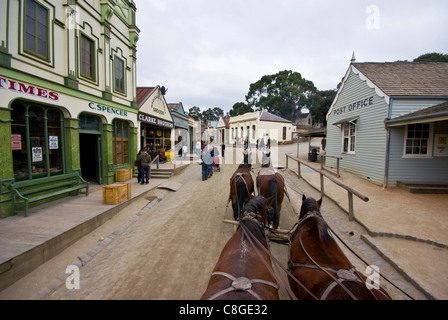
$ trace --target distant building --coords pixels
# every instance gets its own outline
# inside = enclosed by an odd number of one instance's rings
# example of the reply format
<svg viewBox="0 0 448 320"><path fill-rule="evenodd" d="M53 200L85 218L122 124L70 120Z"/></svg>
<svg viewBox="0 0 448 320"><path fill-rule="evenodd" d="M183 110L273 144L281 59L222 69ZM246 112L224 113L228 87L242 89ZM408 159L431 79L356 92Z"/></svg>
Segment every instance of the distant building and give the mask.
<svg viewBox="0 0 448 320"><path fill-rule="evenodd" d="M428 62L364 63L352 62L349 67L327 115L327 155L342 157L341 167L383 186L395 186L399 182L419 182L448 183L448 63ZM327 164L334 165L334 159L327 158Z"/></svg>
<svg viewBox="0 0 448 320"><path fill-rule="evenodd" d="M238 143L242 143L247 137L251 144L255 144L258 139L265 139L265 141L270 138L274 142L279 142L292 141L292 135L296 128L292 122L264 110L262 111L257 111L234 117L230 117L229 124L230 141L234 142L236 138Z"/></svg>
<svg viewBox="0 0 448 320"><path fill-rule="evenodd" d="M312 113L301 113L297 118L295 122L296 125L298 130L306 130L317 129L322 127L322 124L319 122L314 120L311 114Z"/></svg>

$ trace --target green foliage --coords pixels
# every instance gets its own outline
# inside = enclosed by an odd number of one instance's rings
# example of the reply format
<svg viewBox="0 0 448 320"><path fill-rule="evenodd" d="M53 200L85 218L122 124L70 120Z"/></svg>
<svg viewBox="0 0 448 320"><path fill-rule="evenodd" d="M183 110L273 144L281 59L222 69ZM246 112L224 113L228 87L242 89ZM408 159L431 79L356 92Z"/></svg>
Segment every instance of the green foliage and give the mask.
<svg viewBox="0 0 448 320"><path fill-rule="evenodd" d="M195 106L194 106L189 109L188 114L197 121L203 120L202 119L202 113L199 107Z"/></svg>
<svg viewBox="0 0 448 320"><path fill-rule="evenodd" d="M414 59L414 62L448 62L448 54L445 54L433 52L434 53L427 53L420 56L418 58Z"/></svg>
<svg viewBox="0 0 448 320"><path fill-rule="evenodd" d="M250 85L249 91L245 98L248 106L256 108L258 110L267 109L267 111L292 121L294 121L302 108L310 105L310 97L318 91L312 81L307 80L301 76L301 74L296 72L285 70L273 75L268 75L264 76L258 81Z"/></svg>
<svg viewBox="0 0 448 320"><path fill-rule="evenodd" d="M243 102L237 102L239 103L235 103L232 108L229 112L229 115L233 117L236 116L246 114L244 113L254 112L254 110L248 105Z"/></svg>

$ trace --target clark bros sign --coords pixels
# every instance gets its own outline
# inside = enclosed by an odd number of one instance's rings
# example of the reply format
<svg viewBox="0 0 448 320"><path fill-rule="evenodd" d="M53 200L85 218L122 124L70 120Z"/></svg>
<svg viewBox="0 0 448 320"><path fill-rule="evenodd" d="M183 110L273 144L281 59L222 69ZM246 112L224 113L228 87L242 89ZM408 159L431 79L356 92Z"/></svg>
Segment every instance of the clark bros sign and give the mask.
<svg viewBox="0 0 448 320"><path fill-rule="evenodd" d="M170 129L174 128L174 126L172 122L164 121L166 120L159 119L143 113L139 112L138 115L138 120L145 123L152 125L155 125L166 128L170 128Z"/></svg>

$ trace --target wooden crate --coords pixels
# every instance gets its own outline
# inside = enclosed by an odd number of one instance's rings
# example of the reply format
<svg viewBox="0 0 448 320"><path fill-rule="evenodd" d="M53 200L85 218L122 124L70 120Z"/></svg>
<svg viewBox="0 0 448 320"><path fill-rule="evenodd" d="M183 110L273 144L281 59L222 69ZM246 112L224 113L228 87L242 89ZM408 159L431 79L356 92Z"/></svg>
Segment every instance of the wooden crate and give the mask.
<svg viewBox="0 0 448 320"><path fill-rule="evenodd" d="M103 189L103 204L114 205L118 204L131 198L131 185L132 184L129 183L125 184L114 184L106 186L103 186L102 191Z"/></svg>
<svg viewBox="0 0 448 320"><path fill-rule="evenodd" d="M115 171L115 181L118 182L124 182L132 179L132 169L130 168L126 168L128 169L119 169Z"/></svg>

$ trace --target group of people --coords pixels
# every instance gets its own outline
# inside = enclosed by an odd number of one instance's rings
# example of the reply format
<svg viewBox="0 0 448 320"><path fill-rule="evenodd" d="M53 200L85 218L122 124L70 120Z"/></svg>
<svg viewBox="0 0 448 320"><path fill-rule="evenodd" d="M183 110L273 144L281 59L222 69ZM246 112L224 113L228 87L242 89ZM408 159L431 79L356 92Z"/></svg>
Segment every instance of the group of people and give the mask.
<svg viewBox="0 0 448 320"><path fill-rule="evenodd" d="M205 181L212 176L213 176L213 169L215 166L219 172L220 170L219 150L211 144L208 144L203 147L201 155L202 163L202 181ZM224 155L225 146L224 144L223 155Z"/></svg>
<svg viewBox="0 0 448 320"><path fill-rule="evenodd" d="M156 151L152 142L140 150L134 163L134 164L138 169L138 174L137 179L139 184L149 184L150 174L150 166L152 161L155 157L159 156L160 163L166 163L167 159L164 153L160 151Z"/></svg>

